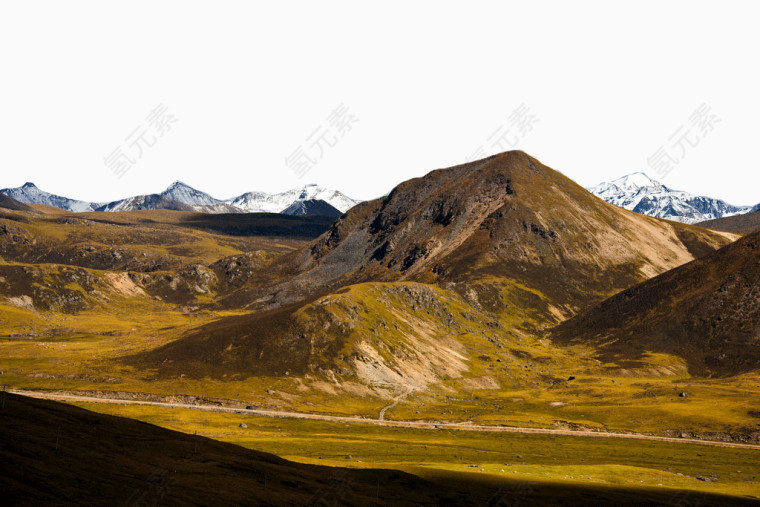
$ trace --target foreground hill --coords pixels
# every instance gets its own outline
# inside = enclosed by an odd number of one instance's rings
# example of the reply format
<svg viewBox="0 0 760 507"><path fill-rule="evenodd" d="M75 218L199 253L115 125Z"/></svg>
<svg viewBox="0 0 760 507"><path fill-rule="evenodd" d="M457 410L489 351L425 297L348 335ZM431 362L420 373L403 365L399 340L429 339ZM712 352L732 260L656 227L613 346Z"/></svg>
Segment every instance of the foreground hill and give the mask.
<svg viewBox="0 0 760 507"><path fill-rule="evenodd" d="M693 375L726 376L760 369L760 231L742 239L718 251L623 292L564 323L550 333L558 343L585 343L597 346L601 360L628 359L634 362L650 352L671 354L686 359Z"/></svg>
<svg viewBox="0 0 760 507"><path fill-rule="evenodd" d="M73 504L104 505L179 505L501 505L511 501L531 506L560 503L564 505L610 504L625 505L651 505L671 503L680 499L695 499L710 505L751 505L752 499L685 492L667 489L652 490L520 481L481 475L428 471L426 480L400 471L337 468L299 464L234 445L172 431L129 419L98 414L67 405L3 393L0 427L3 442L0 446L0 459L7 465L0 477L0 487L5 505Z"/></svg>

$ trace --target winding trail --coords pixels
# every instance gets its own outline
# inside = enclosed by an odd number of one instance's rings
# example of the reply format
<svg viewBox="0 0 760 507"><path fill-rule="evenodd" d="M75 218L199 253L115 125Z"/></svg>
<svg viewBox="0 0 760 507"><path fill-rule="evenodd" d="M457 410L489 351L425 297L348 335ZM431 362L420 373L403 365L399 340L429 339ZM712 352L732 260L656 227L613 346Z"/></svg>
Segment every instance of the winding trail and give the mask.
<svg viewBox="0 0 760 507"><path fill-rule="evenodd" d="M618 438L720 447L755 450L760 451L760 445L666 437L632 433L620 433L554 429L475 425L470 423L454 423L407 421L391 421L382 419L383 411L379 420L354 416L340 416L261 409L248 409L206 404L194 404L99 397L83 395L61 394L33 391L8 389L8 392L34 398L74 402L131 405L141 405L215 412L230 413L279 418L287 418L345 423L370 424L380 426L432 430L449 430L483 432L496 432L606 438ZM406 394L400 396L394 404L388 406L385 410L395 406Z"/></svg>
<svg viewBox="0 0 760 507"><path fill-rule="evenodd" d="M394 398L392 403L380 410L378 421L384 421L385 414L387 410L394 408L399 404L402 399L410 395L414 390L413 388L408 388L405 392Z"/></svg>

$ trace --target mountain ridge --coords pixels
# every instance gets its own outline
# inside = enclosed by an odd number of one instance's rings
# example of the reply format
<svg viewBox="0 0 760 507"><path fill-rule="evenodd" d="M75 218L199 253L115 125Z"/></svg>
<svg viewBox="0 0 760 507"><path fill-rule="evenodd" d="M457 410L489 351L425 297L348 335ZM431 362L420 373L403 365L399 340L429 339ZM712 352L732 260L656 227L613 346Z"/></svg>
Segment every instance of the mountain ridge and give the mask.
<svg viewBox="0 0 760 507"><path fill-rule="evenodd" d="M674 190L640 172L636 172L609 182L604 182L587 189L593 194L614 205L645 215L693 224L719 218L746 213L752 210L753 206L737 206L729 204L722 200L709 197L694 195L684 191Z"/></svg>
<svg viewBox="0 0 760 507"><path fill-rule="evenodd" d="M28 182L21 187L1 189L0 193L26 204L49 205L74 213L100 211L111 212L161 209L223 214L236 213L283 213L292 206L306 201L319 200L325 201L330 208L314 207L314 210L324 209L328 216L336 216L349 209L359 202L348 197L338 191L311 184L277 194L269 194L262 192L248 192L227 200L217 199L178 180L159 193L139 195L108 202L90 202L73 199L41 190L34 183ZM336 215L332 208L341 212Z"/></svg>

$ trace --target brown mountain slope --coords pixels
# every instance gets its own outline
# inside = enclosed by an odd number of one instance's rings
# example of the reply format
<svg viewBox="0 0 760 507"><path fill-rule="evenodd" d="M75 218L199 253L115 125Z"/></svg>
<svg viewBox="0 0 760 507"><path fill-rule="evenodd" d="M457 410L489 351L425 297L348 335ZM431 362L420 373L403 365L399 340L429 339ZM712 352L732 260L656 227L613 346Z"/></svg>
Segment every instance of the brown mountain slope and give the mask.
<svg viewBox="0 0 760 507"><path fill-rule="evenodd" d="M710 229L742 234L748 234L760 229L760 211L755 212L716 219L703 222L697 225Z"/></svg>
<svg viewBox="0 0 760 507"><path fill-rule="evenodd" d="M616 362L639 359L647 352L663 352L686 358L690 372L696 375L727 376L760 368L760 231L742 239L714 253L620 293L552 330L550 335L557 343L589 343L599 347L599 356L603 361Z"/></svg>

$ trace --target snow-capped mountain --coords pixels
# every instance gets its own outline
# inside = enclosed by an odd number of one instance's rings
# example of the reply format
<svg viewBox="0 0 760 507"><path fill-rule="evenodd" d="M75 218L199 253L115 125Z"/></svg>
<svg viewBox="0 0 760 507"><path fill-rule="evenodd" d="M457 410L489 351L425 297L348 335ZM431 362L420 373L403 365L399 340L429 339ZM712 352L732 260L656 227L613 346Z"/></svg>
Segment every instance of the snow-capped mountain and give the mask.
<svg viewBox="0 0 760 507"><path fill-rule="evenodd" d="M207 213L241 213L240 209L212 197L208 194L198 190L180 181L175 181L164 191L159 195L166 199L191 206L195 211Z"/></svg>
<svg viewBox="0 0 760 507"><path fill-rule="evenodd" d="M102 206L104 203L93 203L72 199L49 193L39 189L35 184L28 182L22 186L15 188L8 188L0 190L0 193L4 194L20 202L28 204L39 204L52 206L73 212L80 212L93 211L98 207Z"/></svg>
<svg viewBox="0 0 760 507"><path fill-rule="evenodd" d="M192 206L176 201L168 199L158 194L151 194L132 197L125 199L109 203L97 209L97 211L115 212L122 211L147 210L161 209L181 211L196 211Z"/></svg>
<svg viewBox="0 0 760 507"><path fill-rule="evenodd" d="M180 181L176 181L160 194L141 195L107 203L94 203L75 200L45 192L39 189L32 183L27 183L21 187L4 189L0 192L20 202L28 204L44 204L75 212L103 211L110 212L161 209L210 213L231 213L260 212L298 214L308 212L314 214L339 215L359 202L349 198L340 192L313 185L272 195L261 192L250 192L226 201L217 199ZM315 201L324 201L325 205L317 205Z"/></svg>
<svg viewBox="0 0 760 507"><path fill-rule="evenodd" d="M314 184L310 184L303 187L276 194L268 194L261 192L250 192L228 200L226 202L247 212L260 212L281 213L295 202L313 200L322 200L344 213L359 202L352 199L338 191L324 188Z"/></svg>
<svg viewBox="0 0 760 507"><path fill-rule="evenodd" d="M180 181L175 181L165 190L158 195L165 198L192 206L213 206L221 202L208 194L195 189Z"/></svg>
<svg viewBox="0 0 760 507"><path fill-rule="evenodd" d="M182 211L192 211L208 213L240 213L241 210L225 203L180 181L175 181L166 190L159 194L140 195L109 203L96 210L109 212L162 209Z"/></svg>
<svg viewBox="0 0 760 507"><path fill-rule="evenodd" d="M750 212L753 208L749 206L735 206L718 199L690 194L690 193L671 189L649 177L645 173L637 172L613 181L604 183L588 189L592 193L610 203L629 210L650 216L693 224L707 220Z"/></svg>

